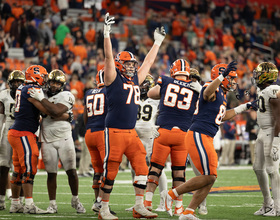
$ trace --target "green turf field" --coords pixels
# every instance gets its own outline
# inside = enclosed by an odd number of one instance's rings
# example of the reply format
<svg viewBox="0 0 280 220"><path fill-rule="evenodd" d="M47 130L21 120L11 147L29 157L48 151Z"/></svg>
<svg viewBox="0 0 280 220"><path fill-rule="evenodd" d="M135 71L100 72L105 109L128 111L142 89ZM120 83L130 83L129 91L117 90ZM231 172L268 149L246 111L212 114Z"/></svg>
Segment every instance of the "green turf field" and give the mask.
<svg viewBox="0 0 280 220"><path fill-rule="evenodd" d="M252 214L262 206L262 199L261 192L258 190L256 178L251 166L238 166L234 167L226 167L218 169L218 178L214 186L213 191L207 198L208 215L198 217L202 219L224 219L245 220L272 219L268 217L256 216ZM73 219L77 218L82 219L97 219L98 216L91 211L94 195L91 187L93 179L86 177L79 178L79 197L87 211L85 214L77 214L71 206L71 195L66 176L63 171L58 177L57 201L58 209L58 214L39 215L9 214L10 201L6 201L6 210L0 212L0 219L16 219L20 220L31 219ZM134 204L134 191L131 182L131 176L129 170L118 174L113 191L111 195L110 204L112 210L116 211L119 219L133 219L131 213L124 210ZM44 171L40 171L35 179L34 188L34 200L36 205L45 210L49 206L46 184L46 176ZM153 208L156 209L159 203L159 198L158 191L156 191L153 200ZM169 217L167 213L159 213L158 219L178 219L178 217ZM191 198L191 194L185 194L183 201L184 207L186 207ZM185 175L187 179L193 176L193 172L188 168ZM166 171L169 182L169 188L171 185L171 171Z"/></svg>

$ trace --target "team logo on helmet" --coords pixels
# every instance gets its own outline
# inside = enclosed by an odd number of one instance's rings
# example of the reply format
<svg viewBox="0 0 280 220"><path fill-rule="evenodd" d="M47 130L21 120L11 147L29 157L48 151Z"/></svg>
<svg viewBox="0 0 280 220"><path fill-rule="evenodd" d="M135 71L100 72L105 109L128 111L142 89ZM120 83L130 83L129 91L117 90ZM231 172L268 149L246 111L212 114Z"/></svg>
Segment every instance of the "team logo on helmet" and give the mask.
<svg viewBox="0 0 280 220"><path fill-rule="evenodd" d="M155 86L155 83L152 75L148 74L143 82L140 86L140 89L141 97L146 97L148 92L151 88Z"/></svg>
<svg viewBox="0 0 280 220"><path fill-rule="evenodd" d="M43 67L39 65L33 65L29 67L28 67L25 72L25 82L28 83L35 83L41 86L45 85L48 79L48 75L47 70Z"/></svg>
<svg viewBox="0 0 280 220"><path fill-rule="evenodd" d="M265 83L272 84L272 83L277 81L278 75L278 70L276 66L273 63L269 62L263 62L259 64L258 65L253 72L253 77L258 87L262 87Z"/></svg>
<svg viewBox="0 0 280 220"><path fill-rule="evenodd" d="M118 70L123 74L129 77L133 77L137 71L138 62L137 61L134 55L130 52L126 51L121 51L123 52L118 53L116 57L115 58L115 65Z"/></svg>
<svg viewBox="0 0 280 220"><path fill-rule="evenodd" d="M186 60L182 59L178 59L172 63L170 67L170 74L172 78L173 76L173 78L177 75L183 75L189 77L190 68L189 64Z"/></svg>
<svg viewBox="0 0 280 220"><path fill-rule="evenodd" d="M104 68L101 69L101 71L100 69L96 75L96 80L97 88L100 88L104 86Z"/></svg>
<svg viewBox="0 0 280 220"><path fill-rule="evenodd" d="M64 73L60 70L56 69L50 72L48 76L48 90L47 92L49 97L54 95L58 93L63 90L66 83L66 77ZM52 82L57 82L61 84L61 87L59 89L53 88L52 87L50 84Z"/></svg>
<svg viewBox="0 0 280 220"><path fill-rule="evenodd" d="M221 84L221 86L227 91L235 89L233 88L236 84L237 83L233 80L238 77L236 71L231 71L224 79ZM226 69L228 64L216 64L211 70L211 79L214 80L220 75L222 74L225 69Z"/></svg>
<svg viewBox="0 0 280 220"><path fill-rule="evenodd" d="M191 68L190 69L190 78L193 78L199 81L200 82L201 82L201 78L200 74L197 69Z"/></svg>

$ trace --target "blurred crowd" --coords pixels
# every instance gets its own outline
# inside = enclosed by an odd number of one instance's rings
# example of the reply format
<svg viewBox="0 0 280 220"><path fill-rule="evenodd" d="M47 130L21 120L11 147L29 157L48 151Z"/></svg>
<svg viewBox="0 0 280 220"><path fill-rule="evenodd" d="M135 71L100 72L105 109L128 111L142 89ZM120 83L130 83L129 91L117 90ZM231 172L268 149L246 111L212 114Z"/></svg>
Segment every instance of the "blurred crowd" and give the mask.
<svg viewBox="0 0 280 220"><path fill-rule="evenodd" d="M120 42L125 42L124 50L128 50L135 54L141 62L146 55L153 43L153 32L155 28L163 25L167 33L167 37L164 41L156 61L151 69L151 73L156 80L159 75L169 75L169 68L171 63L178 58L186 59L192 68L199 70L203 82L210 80L210 70L216 63L228 63L236 59L238 63L238 93L230 93L228 104L230 108L234 107L243 102L256 99L256 88L251 81L254 68L262 61L272 61L280 69L280 6L260 5L256 2L244 1L244 5L234 5L227 1L216 1L222 4L216 4L210 0L181 0L180 4L171 5L169 9L145 8L145 17L141 19L137 18L137 23L131 22L132 8L137 1L116 1L110 0L96 1L96 5L90 5L90 1L74 0L40 0L12 1L2 0L1 7L0 40L0 66L1 74L0 89L5 89L7 77L11 70L18 69L23 70L31 64L35 63L44 66L47 70L60 69L66 73L68 83L66 88L72 92L76 98L74 112L76 120L83 111L83 104L84 90L95 87L95 76L98 70L104 66L103 33L95 29L97 22L103 22L106 11L117 18L115 26L118 31L112 33L112 44L115 55L119 50ZM23 48L24 61L9 58L8 53L10 48ZM88 13L81 13L74 18L67 15L70 8L83 9ZM137 25L144 28L140 36L137 30ZM247 115L243 114L238 121L246 121ZM83 3L88 3L89 8L85 9Z"/></svg>

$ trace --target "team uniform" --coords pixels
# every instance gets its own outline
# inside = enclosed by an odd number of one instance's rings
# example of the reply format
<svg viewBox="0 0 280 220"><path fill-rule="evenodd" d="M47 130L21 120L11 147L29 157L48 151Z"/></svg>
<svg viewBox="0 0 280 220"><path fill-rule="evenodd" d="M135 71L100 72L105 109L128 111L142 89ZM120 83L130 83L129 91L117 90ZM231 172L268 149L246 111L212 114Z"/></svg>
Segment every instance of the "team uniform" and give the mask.
<svg viewBox="0 0 280 220"><path fill-rule="evenodd" d="M213 175L217 176L218 157L213 144L213 139L218 130L224 116L225 116L227 102L226 95L219 86L215 93L216 97L215 101L211 102L205 101L203 98L203 93L210 82L208 82L203 86L201 91L197 108L194 114L192 124L189 129L185 138L187 149L192 161L196 167L202 175Z"/></svg>
<svg viewBox="0 0 280 220"><path fill-rule="evenodd" d="M262 192L267 193L270 197L269 183L264 185L264 180L260 176L259 172L265 172L270 175L272 192L274 203L275 210L280 210L280 191L279 187L280 183L279 168L279 161L274 161L270 155L274 133L275 122L272 114L272 110L270 104L270 99L274 99L277 98L276 94L280 88L280 86L276 85L271 85L262 90L258 88L257 92L257 96L259 100L259 108L257 112L257 122L260 128L256 142L255 153L255 161L253 165L253 168L256 173ZM273 205L273 200L270 208L272 209ZM265 213L272 210L264 210ZM256 211L255 215L259 215ZM264 214L263 212L259 214Z"/></svg>
<svg viewBox="0 0 280 220"><path fill-rule="evenodd" d="M57 121L50 117L52 116L44 116L42 122L40 132L40 140L42 143L42 156L46 171L49 173L57 173L58 167L58 161L60 157L62 163L65 170L66 171L73 169L76 169L76 156L74 143L72 137L72 131L71 124L67 121ZM49 98L48 97L48 101L58 105L58 103L65 105L68 109L67 113L71 111L73 107L75 99L72 93L67 91L63 91Z"/></svg>
<svg viewBox="0 0 280 220"><path fill-rule="evenodd" d="M31 177L37 173L37 165L39 153L38 147L36 141L36 137L35 132L38 130L40 113L38 109L27 99L31 97L28 91L29 89L34 88L40 89L40 87L34 84L28 84L24 86L23 85L19 86L16 92L15 118L15 122L11 127L8 133L8 140L11 145L13 149L13 159L14 171L19 174L18 179L22 173L27 177L27 182L30 176Z"/></svg>
<svg viewBox="0 0 280 220"><path fill-rule="evenodd" d="M114 81L108 86L106 86L106 95L108 102L108 112L105 121L105 153L106 151L104 162L104 177L108 180L114 180L117 174L119 165L122 159L122 155L125 154L130 162L135 172L136 176L146 176L148 173L148 169L145 158L146 156L146 151L134 128L136 123L138 107L140 103L140 92L137 73L130 80L121 74L117 68L117 75Z"/></svg>
<svg viewBox="0 0 280 220"><path fill-rule="evenodd" d="M136 124L135 129L138 135L146 150L147 154L146 158L148 162L150 161L150 157L152 152L153 141L153 137L152 128L155 124L159 103L159 101L158 100L154 100L150 98L140 100L140 104L138 110L137 120Z"/></svg>
<svg viewBox="0 0 280 220"><path fill-rule="evenodd" d="M8 141L7 136L9 128L13 125L14 121L13 108L14 110L15 101L11 96L10 94L11 90L7 89L0 92L0 102L2 102L4 106L5 112L4 111L5 121L5 125L3 129L1 140L0 153L0 166L4 166L10 168L12 167L12 157L13 151L12 153L12 148Z"/></svg>
<svg viewBox="0 0 280 220"><path fill-rule="evenodd" d="M192 82L191 80L186 81L184 80L177 80L170 77L163 76L158 79L158 83L160 86L160 93L161 97L159 107L159 115L156 124L160 126L158 130L160 134L159 137L154 140L153 151L151 159L151 163L154 163L164 167L167 158L170 152L171 155L172 167L185 167L188 152L184 141L185 135L191 124L191 120L198 98L201 87L199 83Z"/></svg>
<svg viewBox="0 0 280 220"><path fill-rule="evenodd" d="M91 89L86 92L85 97L85 105L86 103L88 122L87 120L86 128L85 141L90 153L92 165L95 173L103 173L103 163L105 155L105 144L104 137L105 119L107 111L106 98L106 88L100 89ZM92 186L97 188L100 186Z"/></svg>

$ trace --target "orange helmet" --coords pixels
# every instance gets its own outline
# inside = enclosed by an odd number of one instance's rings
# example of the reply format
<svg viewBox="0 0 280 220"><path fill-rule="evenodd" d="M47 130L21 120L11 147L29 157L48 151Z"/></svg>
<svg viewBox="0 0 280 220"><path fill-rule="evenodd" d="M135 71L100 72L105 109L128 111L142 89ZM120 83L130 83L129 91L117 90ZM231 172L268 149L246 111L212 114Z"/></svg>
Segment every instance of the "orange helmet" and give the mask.
<svg viewBox="0 0 280 220"><path fill-rule="evenodd" d="M29 67L28 67L25 72L25 82L28 83L36 83L41 86L42 86L46 83L48 79L48 75L47 70L43 67L39 65L33 65Z"/></svg>
<svg viewBox="0 0 280 220"><path fill-rule="evenodd" d="M227 91L231 90L233 85L231 81L230 80L238 77L236 71L232 71L227 75L222 82L221 86L225 88ZM226 68L227 68L228 64L216 64L211 70L211 78L212 80L216 79L219 75L221 75Z"/></svg>
<svg viewBox="0 0 280 220"><path fill-rule="evenodd" d="M97 88L100 88L104 86L104 68L101 69L101 71L100 69L96 75L96 78Z"/></svg>
<svg viewBox="0 0 280 220"><path fill-rule="evenodd" d="M173 78L177 75L183 75L188 77L186 78L189 78L190 66L188 62L186 60L182 59L178 59L172 63L170 67L170 74L172 78L173 76Z"/></svg>
<svg viewBox="0 0 280 220"><path fill-rule="evenodd" d="M115 64L116 68L118 68L121 73L128 76L129 77L133 77L137 70L137 67L138 63L134 55L130 52L126 51L122 51L117 54L115 58ZM128 62L132 63L132 65L130 67L125 64Z"/></svg>

